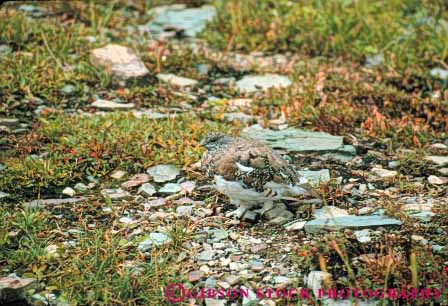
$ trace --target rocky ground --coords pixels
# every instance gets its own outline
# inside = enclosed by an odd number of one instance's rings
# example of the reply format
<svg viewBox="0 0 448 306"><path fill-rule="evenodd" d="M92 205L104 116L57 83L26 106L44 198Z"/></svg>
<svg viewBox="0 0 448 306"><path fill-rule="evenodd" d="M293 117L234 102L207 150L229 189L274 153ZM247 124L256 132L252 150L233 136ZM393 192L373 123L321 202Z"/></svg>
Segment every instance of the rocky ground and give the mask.
<svg viewBox="0 0 448 306"><path fill-rule="evenodd" d="M1 172L0 187L0 300L11 301L24 297L31 305L168 305L183 292L177 288L172 297L167 289L173 283L194 291L178 305L350 305L350 300L320 297L319 288L387 289L436 288L443 292L440 298L413 300L409 296L386 302L402 305L446 305L448 175L446 64L430 65L424 74L392 67L381 54L368 56L362 61L337 57L329 61L291 51L242 53L218 48L200 34L218 14L214 6L179 5L150 8L138 3L120 4L113 13L110 6L78 3L64 5L17 4L1 7L0 56L3 80L0 94ZM292 163L323 197L323 203L304 203L295 207L281 203L261 215L246 215L238 221L227 214L234 209L201 172L198 162L203 151L198 143L208 131L221 131L256 139L269 145ZM198 288L228 289L241 288L248 293L219 298L194 294ZM309 289L310 297L302 298L281 296L289 288ZM357 305L376 305L385 301L376 297L361 298ZM68 37L60 37L60 23L65 27ZM269 288L276 290L271 294L256 292ZM90 16L80 13L90 8Z"/></svg>

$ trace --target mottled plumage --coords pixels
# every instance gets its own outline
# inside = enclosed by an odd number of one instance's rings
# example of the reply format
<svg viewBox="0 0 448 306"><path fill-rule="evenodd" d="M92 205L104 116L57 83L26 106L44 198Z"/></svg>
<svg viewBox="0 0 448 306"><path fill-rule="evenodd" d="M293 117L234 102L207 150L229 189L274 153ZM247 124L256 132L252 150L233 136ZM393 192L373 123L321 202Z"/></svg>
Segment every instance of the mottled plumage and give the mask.
<svg viewBox="0 0 448 306"><path fill-rule="evenodd" d="M299 186L302 190L315 197L319 197L310 185L302 181L294 169L289 163L267 146L257 141L239 137L234 137L221 133L209 133L200 144L207 149L202 158L201 164L208 176L219 176L228 181L236 181L242 183L244 188L251 189L266 194L273 190L269 185L284 186Z"/></svg>

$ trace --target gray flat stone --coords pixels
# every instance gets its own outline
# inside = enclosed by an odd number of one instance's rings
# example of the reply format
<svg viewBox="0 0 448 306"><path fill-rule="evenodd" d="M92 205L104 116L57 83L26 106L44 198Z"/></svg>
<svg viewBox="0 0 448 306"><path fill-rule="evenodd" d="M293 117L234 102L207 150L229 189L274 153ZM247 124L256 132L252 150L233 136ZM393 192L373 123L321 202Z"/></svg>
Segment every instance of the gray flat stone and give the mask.
<svg viewBox="0 0 448 306"><path fill-rule="evenodd" d="M1 46L0 44L0 56L3 56L12 52L12 49L7 45L2 44Z"/></svg>
<svg viewBox="0 0 448 306"><path fill-rule="evenodd" d="M159 190L160 193L171 194L177 193L183 190L181 186L179 184L173 183L167 183L161 188Z"/></svg>
<svg viewBox="0 0 448 306"><path fill-rule="evenodd" d="M448 168L442 168L438 169L438 172L443 175L448 176Z"/></svg>
<svg viewBox="0 0 448 306"><path fill-rule="evenodd" d="M384 58L383 54L379 53L371 56L367 56L365 63L365 66L368 68L372 68L380 65L384 62Z"/></svg>
<svg viewBox="0 0 448 306"><path fill-rule="evenodd" d="M318 209L315 210L313 214L314 214L315 219L324 219L340 217L347 216L349 215L347 211L334 206L325 206L325 207Z"/></svg>
<svg viewBox="0 0 448 306"><path fill-rule="evenodd" d="M177 113L174 112L170 113L161 113L156 111L152 109L147 109L145 110L133 110L132 112L135 117L140 118L146 118L154 120L157 120L169 118L173 118L177 116Z"/></svg>
<svg viewBox="0 0 448 306"><path fill-rule="evenodd" d="M281 285L281 287L284 287L291 284L291 282L292 282L290 278L285 276L274 276L273 278L273 282L278 285Z"/></svg>
<svg viewBox="0 0 448 306"><path fill-rule="evenodd" d="M256 122L258 117L256 116L250 115L240 112L233 112L231 113L225 113L224 116L224 120L230 122L240 122L244 124L248 124Z"/></svg>
<svg viewBox="0 0 448 306"><path fill-rule="evenodd" d="M233 286L239 283L241 279L239 276L235 275L229 275L224 278L224 279L226 283L230 284L230 286Z"/></svg>
<svg viewBox="0 0 448 306"><path fill-rule="evenodd" d="M226 238L230 235L229 234L226 230L218 228L215 228L207 230L207 232L210 236L210 238L208 242L211 243L220 242L221 240L228 239Z"/></svg>
<svg viewBox="0 0 448 306"><path fill-rule="evenodd" d="M430 222L432 218L432 217L436 216L434 215L436 214L430 211L409 211L408 214L410 218L416 219L422 222Z"/></svg>
<svg viewBox="0 0 448 306"><path fill-rule="evenodd" d="M283 225L284 228L288 231L300 230L304 228L305 224L308 222L306 221L299 220L295 220Z"/></svg>
<svg viewBox="0 0 448 306"><path fill-rule="evenodd" d="M188 281L192 282L196 282L200 280L205 274L203 271L199 270L195 270L195 271L188 272L187 277Z"/></svg>
<svg viewBox="0 0 448 306"><path fill-rule="evenodd" d="M148 201L148 202L143 204L145 208L146 209L150 209L160 207L166 205L167 202L166 201L164 198L159 198L157 199Z"/></svg>
<svg viewBox="0 0 448 306"><path fill-rule="evenodd" d="M369 229L363 229L365 230L355 231L354 232L354 233L358 241L362 243L367 243L371 241L370 232L372 231Z"/></svg>
<svg viewBox="0 0 448 306"><path fill-rule="evenodd" d="M448 156L426 156L425 159L426 160L438 165L439 166L443 166L448 165Z"/></svg>
<svg viewBox="0 0 448 306"><path fill-rule="evenodd" d="M253 306L257 305L259 300L256 293L250 288L243 286L241 286L241 289L248 293L244 295L243 294L242 305L245 306Z"/></svg>
<svg viewBox="0 0 448 306"><path fill-rule="evenodd" d="M262 261L258 260L253 260L249 262L249 263L251 270L256 271L262 271L264 269L264 265Z"/></svg>
<svg viewBox="0 0 448 306"><path fill-rule="evenodd" d="M173 74L163 74L161 73L157 75L158 79L171 85L181 87L181 88L186 87L191 87L195 86L198 82L198 81L193 79L177 76Z"/></svg>
<svg viewBox="0 0 448 306"><path fill-rule="evenodd" d="M343 216L341 217L320 219L316 219L308 222L305 225L305 231L309 233L315 233L326 230L335 230L348 229L359 230L369 228L373 229L373 228L389 226L397 226L402 224L402 221L398 220L381 216Z"/></svg>
<svg viewBox="0 0 448 306"><path fill-rule="evenodd" d="M120 188L116 188L118 189L105 189L101 190L101 193L104 198L109 198L112 200L120 200L128 198L130 195L129 193L125 191Z"/></svg>
<svg viewBox="0 0 448 306"><path fill-rule="evenodd" d="M99 109L108 110L125 110L134 108L136 106L132 103L119 103L112 101L101 99L97 100L91 104L91 106Z"/></svg>
<svg viewBox="0 0 448 306"><path fill-rule="evenodd" d="M186 181L179 184L182 187L183 191L187 193L188 194L192 193L195 190L196 186L196 182L192 181Z"/></svg>
<svg viewBox="0 0 448 306"><path fill-rule="evenodd" d="M148 174L144 173L140 173L133 176L127 181L123 182L121 185L122 188L127 189L139 186L149 181L150 180L150 176Z"/></svg>
<svg viewBox="0 0 448 306"><path fill-rule="evenodd" d="M284 130L278 131L263 128L258 124L246 128L242 131L242 135L246 137L258 140L274 148L284 149L293 152L303 152L326 151L336 151L343 148L343 137L339 136L334 136L326 133L307 131L294 128L289 128Z"/></svg>
<svg viewBox="0 0 448 306"><path fill-rule="evenodd" d="M0 199L2 199L10 196L10 194L3 192L0 191Z"/></svg>
<svg viewBox="0 0 448 306"><path fill-rule="evenodd" d="M83 183L78 183L76 184L75 184L74 188L76 191L83 192L88 190L89 188L88 186Z"/></svg>
<svg viewBox="0 0 448 306"><path fill-rule="evenodd" d="M63 189L62 194L63 194L67 195L71 197L75 196L76 192L75 190L70 187L67 187Z"/></svg>
<svg viewBox="0 0 448 306"><path fill-rule="evenodd" d="M104 67L109 73L122 79L138 78L147 75L149 71L133 50L127 47L114 44L110 44L102 48L95 49L91 51L91 61L93 65Z"/></svg>
<svg viewBox="0 0 448 306"><path fill-rule="evenodd" d="M176 208L176 213L178 216L182 216L189 217L191 216L193 211L193 207L191 206L180 206Z"/></svg>
<svg viewBox="0 0 448 306"><path fill-rule="evenodd" d="M353 306L354 304L352 301L348 300L335 300L331 298L324 297L322 300L322 306ZM367 301L359 300L357 301L356 305L359 306L374 306L378 305L378 300L372 299Z"/></svg>
<svg viewBox="0 0 448 306"><path fill-rule="evenodd" d="M288 210L284 208L280 207L276 207L264 213L264 217L268 220L269 220L269 223L276 224L281 224L279 225L286 223L290 220L294 218L294 215Z"/></svg>
<svg viewBox="0 0 448 306"><path fill-rule="evenodd" d="M439 177L434 175L430 175L427 180L428 180L428 183L435 185L444 185L448 183L448 178L444 177Z"/></svg>
<svg viewBox="0 0 448 306"><path fill-rule="evenodd" d="M330 273L323 271L311 271L304 279L305 282L308 288L312 289L313 293L314 293L315 297L318 297L319 289L324 287L325 282L331 280L332 276Z"/></svg>
<svg viewBox="0 0 448 306"><path fill-rule="evenodd" d="M151 196L157 192L155 188L152 184L148 183L143 183L139 188L137 193L147 197L149 197Z"/></svg>
<svg viewBox="0 0 448 306"><path fill-rule="evenodd" d="M10 127L15 127L19 125L19 119L13 118L0 118L0 125L2 125Z"/></svg>
<svg viewBox="0 0 448 306"><path fill-rule="evenodd" d="M313 185L317 185L321 183L325 183L330 181L330 171L327 169L323 169L321 170L316 171L306 170L298 171L299 175L305 178L309 181L309 183Z"/></svg>
<svg viewBox="0 0 448 306"><path fill-rule="evenodd" d="M226 300L219 299L213 298L205 298L204 301L206 306L226 306L227 303Z"/></svg>
<svg viewBox="0 0 448 306"><path fill-rule="evenodd" d="M63 86L60 91L64 94L69 95L73 93L76 89L76 87L75 86L71 84L66 84L68 85Z"/></svg>
<svg viewBox="0 0 448 306"><path fill-rule="evenodd" d="M242 221L253 223L255 223L256 220L258 215L257 214L257 213L251 210L247 210L243 215L242 217Z"/></svg>
<svg viewBox="0 0 448 306"><path fill-rule="evenodd" d="M354 146L350 145L344 145L339 149L335 152L329 152L322 155L321 157L325 159L331 160L338 161L342 163L346 163L352 160L356 154L356 149Z"/></svg>
<svg viewBox="0 0 448 306"><path fill-rule="evenodd" d="M80 198L75 198L55 199L48 199L40 200L42 199L34 200L25 204L28 208L41 207L50 206L54 206L66 204L70 204L82 201L86 199L85 197L78 197Z"/></svg>
<svg viewBox="0 0 448 306"><path fill-rule="evenodd" d="M196 258L197 260L202 261L208 261L212 260L215 254L211 251L203 251L197 255Z"/></svg>
<svg viewBox="0 0 448 306"><path fill-rule="evenodd" d="M176 166L172 165L159 165L151 167L147 171L147 172L154 180L156 182L160 183L170 181L175 179L180 173L180 171Z"/></svg>
<svg viewBox="0 0 448 306"><path fill-rule="evenodd" d="M171 237L164 233L152 232L147 239L143 240L138 246L138 250L145 252L146 251L150 249L154 246L161 246L171 242L172 241Z"/></svg>
<svg viewBox="0 0 448 306"><path fill-rule="evenodd" d="M374 167L374 168L371 169L371 172L378 177L384 179L391 178L395 177L398 173L397 171Z"/></svg>
<svg viewBox="0 0 448 306"><path fill-rule="evenodd" d="M112 179L113 178L116 179L120 179L124 177L126 174L127 176L127 172L122 170L117 170L115 171L111 174Z"/></svg>
<svg viewBox="0 0 448 306"><path fill-rule="evenodd" d="M430 72L431 76L441 79L445 80L448 79L448 70L441 68L435 67L437 68L433 68Z"/></svg>
<svg viewBox="0 0 448 306"><path fill-rule="evenodd" d="M262 90L267 90L271 88L283 88L291 86L292 84L291 80L285 76L274 74L266 74L264 75L251 75L245 76L240 80L235 83L235 87L242 92L254 92Z"/></svg>
<svg viewBox="0 0 448 306"><path fill-rule="evenodd" d="M173 31L180 33L184 36L190 37L194 37L205 28L207 22L212 20L216 14L216 10L212 5L207 5L197 8L187 8L183 5L176 4L176 5L163 6L157 7L150 11L150 14L154 14L154 18L148 23L149 30L155 38L164 37L169 32L174 32Z"/></svg>

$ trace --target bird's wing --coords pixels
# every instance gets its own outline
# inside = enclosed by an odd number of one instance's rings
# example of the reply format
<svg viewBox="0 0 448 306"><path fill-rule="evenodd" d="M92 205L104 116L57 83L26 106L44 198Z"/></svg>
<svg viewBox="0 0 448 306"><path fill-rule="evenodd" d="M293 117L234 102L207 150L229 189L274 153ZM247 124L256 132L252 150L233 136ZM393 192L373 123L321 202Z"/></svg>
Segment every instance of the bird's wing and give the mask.
<svg viewBox="0 0 448 306"><path fill-rule="evenodd" d="M222 176L215 176L215 184L217 191L225 195L229 198L231 203L248 208L257 204L261 204L275 200L280 198L279 196L269 197L260 192L255 191L254 189L248 188L242 186L241 182L233 181L229 181L225 180Z"/></svg>

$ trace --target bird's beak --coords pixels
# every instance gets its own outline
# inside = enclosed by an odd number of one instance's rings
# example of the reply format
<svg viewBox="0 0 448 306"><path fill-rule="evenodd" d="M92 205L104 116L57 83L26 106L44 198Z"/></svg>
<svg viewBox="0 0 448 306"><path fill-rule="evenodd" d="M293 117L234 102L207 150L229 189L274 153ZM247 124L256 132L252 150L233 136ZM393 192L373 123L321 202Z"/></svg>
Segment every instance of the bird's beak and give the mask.
<svg viewBox="0 0 448 306"><path fill-rule="evenodd" d="M205 139L201 140L201 142L199 144L199 145L204 147L205 143Z"/></svg>

